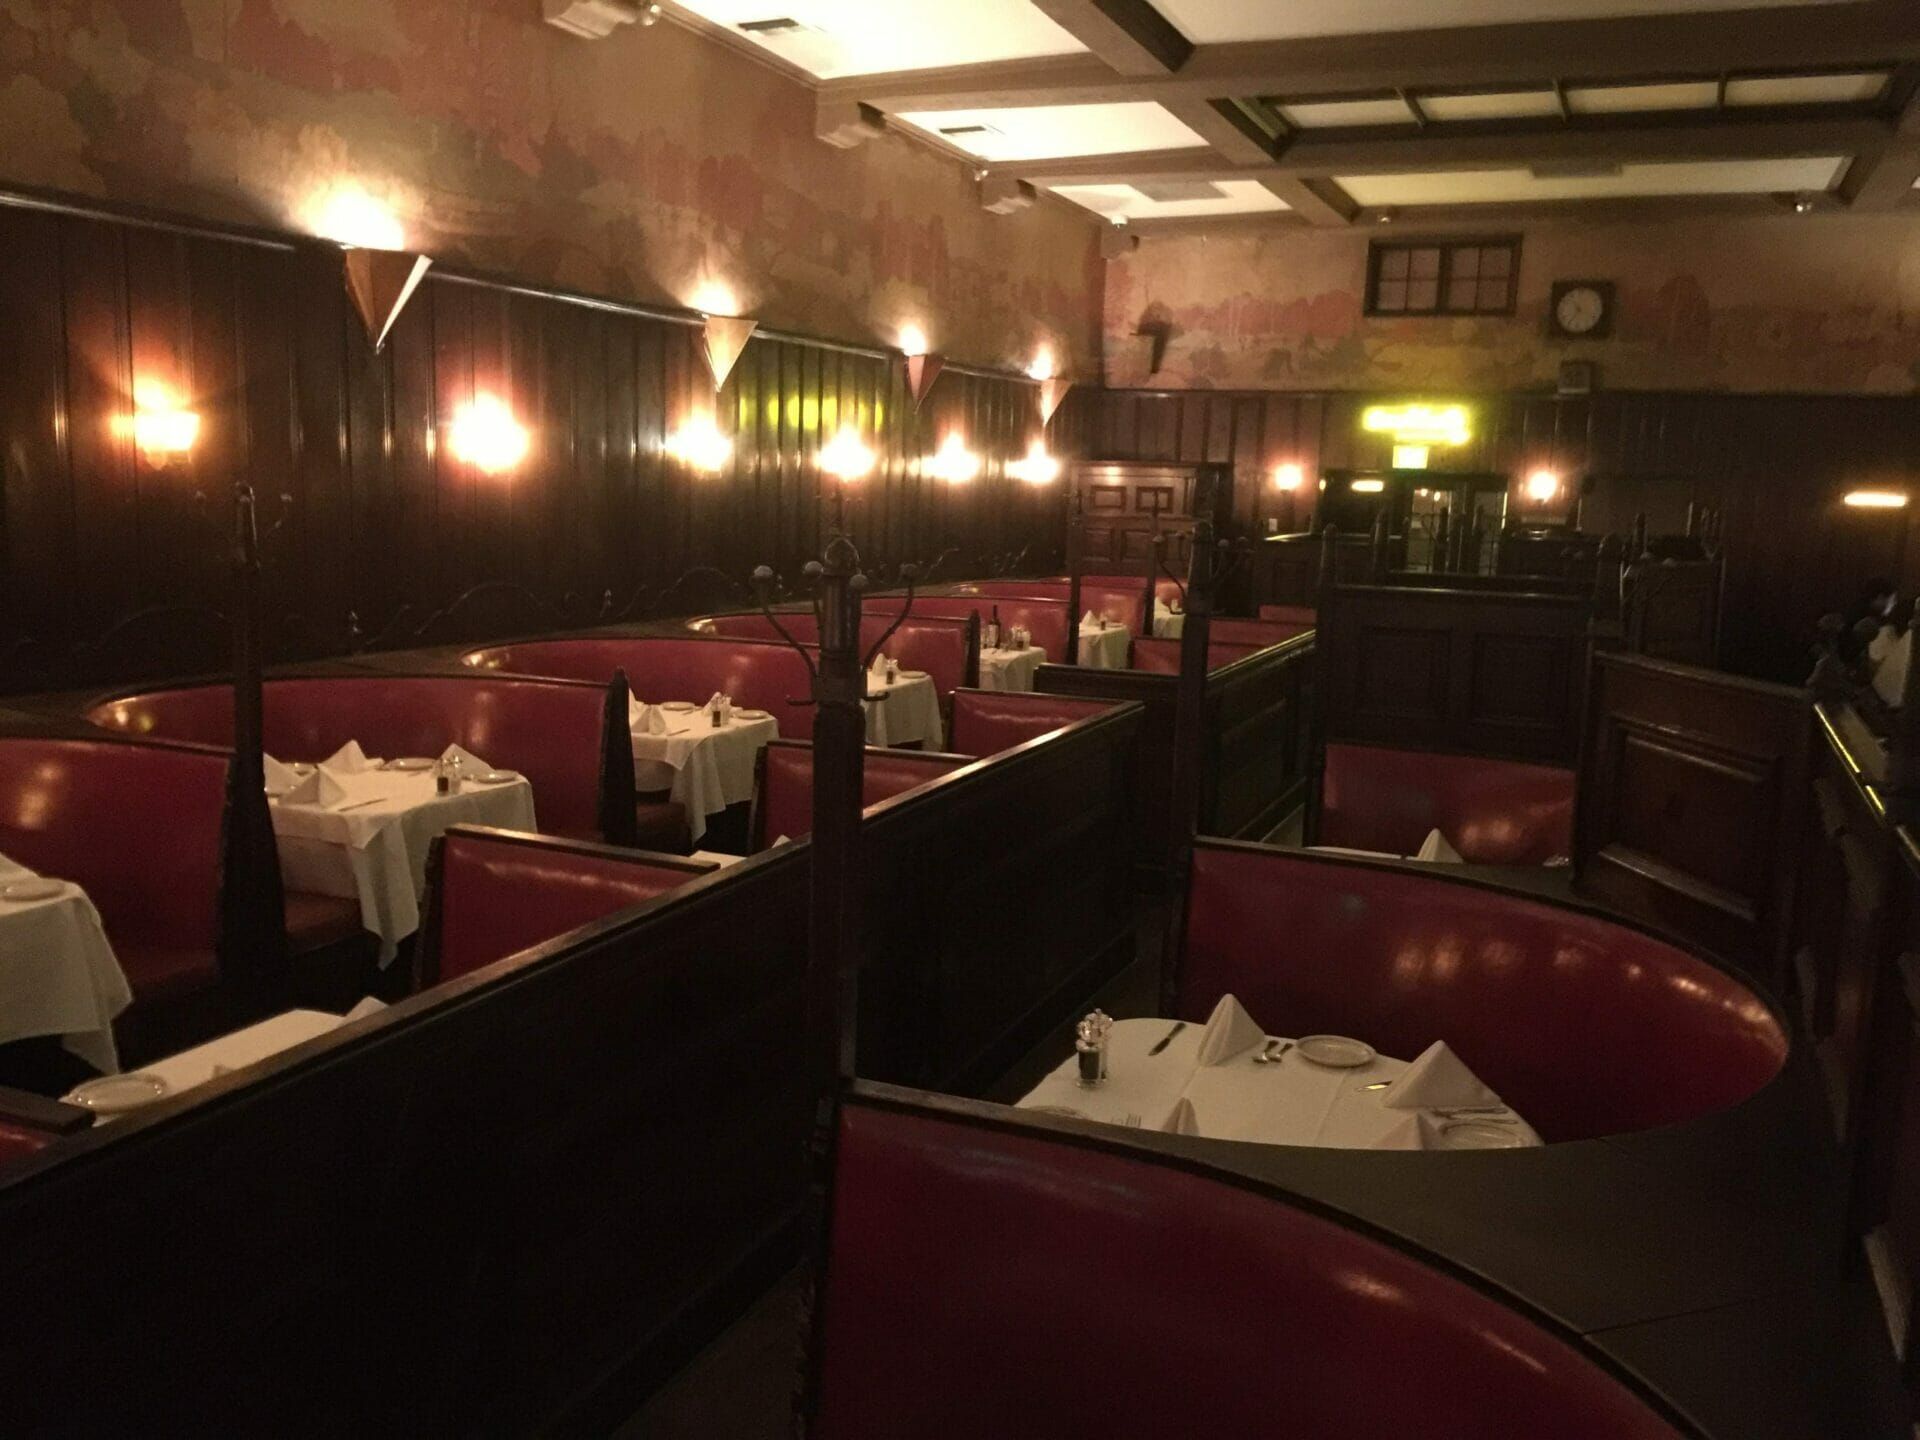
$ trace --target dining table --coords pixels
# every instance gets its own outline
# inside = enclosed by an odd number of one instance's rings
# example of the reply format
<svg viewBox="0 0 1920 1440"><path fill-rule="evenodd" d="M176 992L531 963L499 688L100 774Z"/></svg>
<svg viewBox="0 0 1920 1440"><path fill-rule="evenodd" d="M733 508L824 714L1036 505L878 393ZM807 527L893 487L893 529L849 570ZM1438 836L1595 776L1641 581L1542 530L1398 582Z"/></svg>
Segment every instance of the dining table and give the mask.
<svg viewBox="0 0 1920 1440"><path fill-rule="evenodd" d="M927 672L901 669L888 678L888 672L869 671L868 698L865 704L868 745L897 747L915 744L934 752L944 748L945 738L938 691Z"/></svg>
<svg viewBox="0 0 1920 1440"><path fill-rule="evenodd" d="M1003 691L1033 691L1038 668L1047 658L1043 648L1030 645L1018 648L982 648L979 662L979 683L981 689Z"/></svg>
<svg viewBox="0 0 1920 1440"><path fill-rule="evenodd" d="M1341 1063L1322 1063L1302 1053L1303 1037L1268 1036L1247 1020L1242 1041L1218 1044L1215 1024L1184 1023L1159 1017L1115 1020L1107 1038L1108 1078L1094 1086L1081 1085L1077 1055L1070 1056L1017 1103L1024 1108L1128 1127L1263 1144L1371 1149L1441 1150L1532 1147L1543 1142L1528 1124L1475 1078L1442 1044L1412 1062L1381 1055L1349 1037L1315 1037L1306 1048ZM1395 1087L1418 1064L1434 1104L1396 1104Z"/></svg>
<svg viewBox="0 0 1920 1440"><path fill-rule="evenodd" d="M119 1069L113 1030L113 1019L132 1002L131 989L104 930L98 911L79 884L41 875L0 854L0 1043L57 1035L66 1050L104 1074Z"/></svg>
<svg viewBox="0 0 1920 1440"><path fill-rule="evenodd" d="M760 750L779 735L778 721L767 711L732 707L722 711L722 723L714 725L710 708L685 701L664 701L651 705L630 697L629 712L636 789L643 794L665 792L684 807L693 840L704 837L711 817L753 798L756 766Z"/></svg>
<svg viewBox="0 0 1920 1440"><path fill-rule="evenodd" d="M531 832L536 829L533 788L523 775L489 769L476 757L468 756L462 767L468 778L457 779L450 793L439 794L431 757L373 759L320 766L339 788L332 798L307 800L269 795L284 882L291 889L358 900L364 928L379 938L379 964L389 965L402 941L418 930L431 843L453 825L477 825Z"/></svg>
<svg viewBox="0 0 1920 1440"><path fill-rule="evenodd" d="M1125 626L1109 622L1105 624L1081 625L1078 640L1078 665L1084 668L1117 670L1129 668L1132 634Z"/></svg>
<svg viewBox="0 0 1920 1440"><path fill-rule="evenodd" d="M1156 602L1152 624L1152 633L1155 638L1178 639L1183 635L1186 615L1184 609L1174 609L1162 603Z"/></svg>

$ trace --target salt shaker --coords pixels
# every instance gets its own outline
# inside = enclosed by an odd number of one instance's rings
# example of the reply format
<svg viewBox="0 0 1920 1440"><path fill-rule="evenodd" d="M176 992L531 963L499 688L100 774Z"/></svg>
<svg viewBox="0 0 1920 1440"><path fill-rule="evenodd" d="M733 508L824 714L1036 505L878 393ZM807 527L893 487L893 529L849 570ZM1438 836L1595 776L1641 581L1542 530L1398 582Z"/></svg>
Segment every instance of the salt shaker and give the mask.
<svg viewBox="0 0 1920 1440"><path fill-rule="evenodd" d="M449 762L444 756L435 761L434 768L435 787L437 795L446 796L452 793L453 780Z"/></svg>
<svg viewBox="0 0 1920 1440"><path fill-rule="evenodd" d="M900 673L897 659L889 657L886 670L886 683L891 686L896 684Z"/></svg>
<svg viewBox="0 0 1920 1440"><path fill-rule="evenodd" d="M1100 1085L1108 1078L1108 1043L1113 1023L1111 1017L1097 1009L1078 1022L1076 1029L1076 1055L1078 1066L1078 1082L1080 1086L1090 1088Z"/></svg>

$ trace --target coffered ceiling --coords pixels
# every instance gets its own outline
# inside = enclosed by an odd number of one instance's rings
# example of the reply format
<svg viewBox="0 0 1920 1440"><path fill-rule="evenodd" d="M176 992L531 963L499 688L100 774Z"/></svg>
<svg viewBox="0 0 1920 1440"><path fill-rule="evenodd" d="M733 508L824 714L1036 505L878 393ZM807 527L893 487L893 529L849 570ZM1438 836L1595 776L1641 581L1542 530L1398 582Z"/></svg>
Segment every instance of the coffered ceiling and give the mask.
<svg viewBox="0 0 1920 1440"><path fill-rule="evenodd" d="M1601 202L1654 212L1781 208L1810 214L1920 207L1920 0L1294 0L680 0L673 17L752 48L817 85L822 138L844 146L897 127L978 161L985 200L1002 209L1044 190L1117 222L1146 229L1219 223L1339 226L1401 219L1470 223L1508 212L1583 214Z"/></svg>

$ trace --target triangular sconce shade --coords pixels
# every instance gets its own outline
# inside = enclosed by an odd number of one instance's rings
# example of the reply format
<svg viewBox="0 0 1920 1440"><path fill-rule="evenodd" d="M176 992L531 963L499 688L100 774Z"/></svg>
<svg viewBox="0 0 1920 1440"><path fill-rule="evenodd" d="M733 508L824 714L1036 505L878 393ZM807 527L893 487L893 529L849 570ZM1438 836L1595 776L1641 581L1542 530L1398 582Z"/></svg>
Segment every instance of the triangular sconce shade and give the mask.
<svg viewBox="0 0 1920 1440"><path fill-rule="evenodd" d="M722 388L759 324L755 319L709 315L704 322L705 352L716 390Z"/></svg>
<svg viewBox="0 0 1920 1440"><path fill-rule="evenodd" d="M432 264L430 258L408 252L381 249L349 248L343 252L345 279L351 301L362 320L374 351L380 351L398 316Z"/></svg>
<svg viewBox="0 0 1920 1440"><path fill-rule="evenodd" d="M922 404L944 367L944 358L936 353L907 356L907 373L916 409Z"/></svg>
<svg viewBox="0 0 1920 1440"><path fill-rule="evenodd" d="M1043 425L1049 423L1072 387L1073 380L1065 378L1052 378L1040 382L1040 402Z"/></svg>

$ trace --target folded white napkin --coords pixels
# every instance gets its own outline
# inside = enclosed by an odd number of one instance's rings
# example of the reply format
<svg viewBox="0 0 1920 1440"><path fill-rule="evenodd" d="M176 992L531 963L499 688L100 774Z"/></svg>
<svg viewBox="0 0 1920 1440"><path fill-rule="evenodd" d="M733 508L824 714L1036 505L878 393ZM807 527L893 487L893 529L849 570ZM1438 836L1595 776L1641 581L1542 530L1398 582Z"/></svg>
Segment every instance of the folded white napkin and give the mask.
<svg viewBox="0 0 1920 1440"><path fill-rule="evenodd" d="M1381 1103L1388 1108L1411 1109L1502 1105L1501 1098L1475 1076L1443 1041L1434 1041L1381 1095Z"/></svg>
<svg viewBox="0 0 1920 1440"><path fill-rule="evenodd" d="M870 667L870 673L876 675L884 677L888 669L888 657L882 653L875 656Z"/></svg>
<svg viewBox="0 0 1920 1440"><path fill-rule="evenodd" d="M710 713L716 705L720 708L722 724L731 722L733 705L730 696L722 692L717 692L711 697L704 708Z"/></svg>
<svg viewBox="0 0 1920 1440"><path fill-rule="evenodd" d="M1232 994L1221 996L1200 1038L1196 1062L1197 1066L1209 1066L1222 1064L1265 1043L1267 1035Z"/></svg>
<svg viewBox="0 0 1920 1440"><path fill-rule="evenodd" d="M1370 1148L1382 1150L1418 1150L1437 1147L1430 1140L1430 1132L1424 1115L1416 1113L1400 1117L1382 1136L1372 1142Z"/></svg>
<svg viewBox="0 0 1920 1440"><path fill-rule="evenodd" d="M1088 610L1083 617L1081 623L1081 629L1098 629L1099 619L1092 610Z"/></svg>
<svg viewBox="0 0 1920 1440"><path fill-rule="evenodd" d="M347 791L333 771L330 762L320 766L311 774L298 781L281 799L283 804L306 805L328 808L338 804L346 798Z"/></svg>
<svg viewBox="0 0 1920 1440"><path fill-rule="evenodd" d="M1902 705L1908 670L1911 662L1912 634L1911 629L1896 640L1888 640L1881 656L1877 657L1871 683L1878 697L1891 708L1898 708Z"/></svg>
<svg viewBox="0 0 1920 1440"><path fill-rule="evenodd" d="M359 774L369 769L371 763L356 740L350 740L324 762L325 766L331 767L336 774Z"/></svg>
<svg viewBox="0 0 1920 1440"><path fill-rule="evenodd" d="M458 768L465 774L472 775L491 771L493 767L455 742L449 745L439 759L448 762L457 762Z"/></svg>
<svg viewBox="0 0 1920 1440"><path fill-rule="evenodd" d="M263 768L265 788L269 793L282 794L292 789L298 782L299 778L289 766L269 755L263 755Z"/></svg>
<svg viewBox="0 0 1920 1440"><path fill-rule="evenodd" d="M1439 829L1435 828L1430 833L1419 850L1413 858L1420 861L1440 863L1463 863L1462 857L1451 845Z"/></svg>
<svg viewBox="0 0 1920 1440"><path fill-rule="evenodd" d="M1176 1103L1160 1128L1163 1133L1186 1135L1200 1135L1200 1130L1194 1105L1190 1098L1182 1096Z"/></svg>

